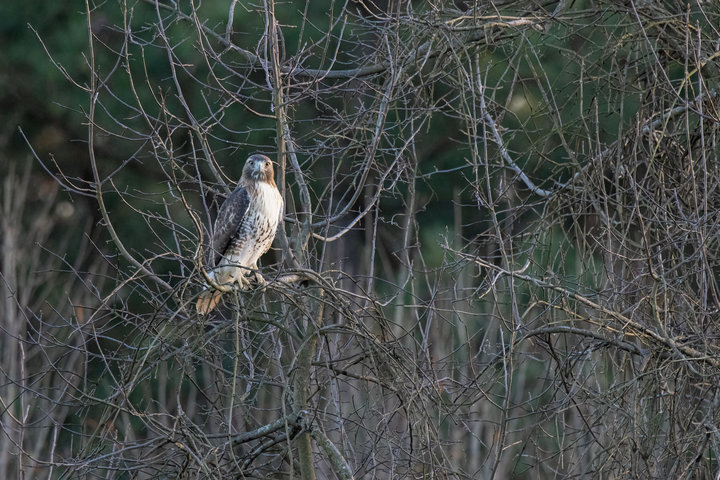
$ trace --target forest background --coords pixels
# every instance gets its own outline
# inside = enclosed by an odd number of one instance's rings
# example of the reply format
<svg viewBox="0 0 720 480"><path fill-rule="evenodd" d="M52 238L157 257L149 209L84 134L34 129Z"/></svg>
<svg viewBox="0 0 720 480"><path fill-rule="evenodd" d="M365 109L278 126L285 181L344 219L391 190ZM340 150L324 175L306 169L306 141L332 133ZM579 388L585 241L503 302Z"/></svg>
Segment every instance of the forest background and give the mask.
<svg viewBox="0 0 720 480"><path fill-rule="evenodd" d="M720 478L719 216L720 200L720 2L697 0L448 1L129 1L9 2L0 4L0 260L0 478ZM199 318L193 307L202 284L206 243L217 206L238 181L245 157L258 151L273 158L287 213L273 249L261 261L267 288L226 294L225 304L208 318Z"/></svg>

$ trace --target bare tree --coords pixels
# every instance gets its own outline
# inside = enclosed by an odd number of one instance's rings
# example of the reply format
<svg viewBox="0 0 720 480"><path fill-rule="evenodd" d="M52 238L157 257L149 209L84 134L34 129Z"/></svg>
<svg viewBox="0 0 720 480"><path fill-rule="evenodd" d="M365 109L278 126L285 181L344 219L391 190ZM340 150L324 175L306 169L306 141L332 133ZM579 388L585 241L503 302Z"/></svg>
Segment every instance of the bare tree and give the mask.
<svg viewBox="0 0 720 480"><path fill-rule="evenodd" d="M68 73L69 83L85 91L89 179L52 170L59 185L72 194L91 198L99 217L93 275L68 267L59 251L53 281L70 278L83 300L53 299L54 311L42 315L33 298L34 277L18 278L14 195L5 195L3 264L5 328L11 346L3 351L1 468L25 477L186 478L719 478L718 219L720 180L718 169L720 6L714 2L379 2L304 4L151 1L95 5L85 0L88 25L87 82ZM202 286L204 249L216 207L237 181L244 158L255 151L273 155L286 205L285 223L262 267L266 288L230 291L224 307L205 320L192 308Z"/></svg>

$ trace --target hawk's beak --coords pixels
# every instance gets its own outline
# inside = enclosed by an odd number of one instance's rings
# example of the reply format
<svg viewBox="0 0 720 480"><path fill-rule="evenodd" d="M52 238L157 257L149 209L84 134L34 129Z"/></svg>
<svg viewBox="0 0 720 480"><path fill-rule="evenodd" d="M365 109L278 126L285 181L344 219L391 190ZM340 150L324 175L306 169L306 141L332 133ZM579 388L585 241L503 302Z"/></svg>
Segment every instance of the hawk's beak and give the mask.
<svg viewBox="0 0 720 480"><path fill-rule="evenodd" d="M261 175L262 171L263 163L265 162L259 161L255 161L254 164L253 172L252 172L254 177L257 178Z"/></svg>

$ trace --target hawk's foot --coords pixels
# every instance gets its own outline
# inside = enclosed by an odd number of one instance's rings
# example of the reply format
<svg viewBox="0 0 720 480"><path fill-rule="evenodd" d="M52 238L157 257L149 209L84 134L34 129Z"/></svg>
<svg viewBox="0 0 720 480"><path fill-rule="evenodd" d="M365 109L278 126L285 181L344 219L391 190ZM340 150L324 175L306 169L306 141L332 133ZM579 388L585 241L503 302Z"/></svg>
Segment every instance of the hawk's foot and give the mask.
<svg viewBox="0 0 720 480"><path fill-rule="evenodd" d="M235 279L236 287L238 289L242 291L245 291L250 289L251 288L251 284L250 279L246 276L248 275L242 274L244 275L241 275Z"/></svg>
<svg viewBox="0 0 720 480"><path fill-rule="evenodd" d="M255 285L255 287L259 289L263 292L264 292L267 285L267 281L265 279L259 271L254 271L250 273L250 278L254 281Z"/></svg>

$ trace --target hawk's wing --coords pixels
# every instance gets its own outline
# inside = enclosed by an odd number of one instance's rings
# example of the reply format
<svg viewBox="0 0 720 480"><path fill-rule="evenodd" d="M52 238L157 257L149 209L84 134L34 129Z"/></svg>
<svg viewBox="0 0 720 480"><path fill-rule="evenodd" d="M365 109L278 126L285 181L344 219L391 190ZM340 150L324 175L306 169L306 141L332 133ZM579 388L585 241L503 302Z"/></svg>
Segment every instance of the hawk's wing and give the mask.
<svg viewBox="0 0 720 480"><path fill-rule="evenodd" d="M211 246L211 253L210 257L213 261L211 266L217 266L225 251L228 247L233 237L237 232L240 225L248 209L250 202L250 198L248 192L244 186L238 186L227 198L220 208L214 226L214 234Z"/></svg>

